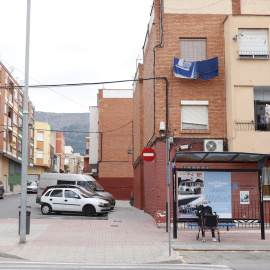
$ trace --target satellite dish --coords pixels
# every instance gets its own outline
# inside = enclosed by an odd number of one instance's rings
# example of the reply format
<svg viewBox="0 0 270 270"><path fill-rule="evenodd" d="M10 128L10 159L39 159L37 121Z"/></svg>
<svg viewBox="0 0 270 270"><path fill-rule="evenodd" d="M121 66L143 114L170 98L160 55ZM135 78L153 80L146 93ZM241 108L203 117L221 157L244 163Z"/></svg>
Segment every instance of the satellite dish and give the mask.
<svg viewBox="0 0 270 270"><path fill-rule="evenodd" d="M206 143L206 147L207 151L215 151L217 147L217 145L215 141L209 141Z"/></svg>

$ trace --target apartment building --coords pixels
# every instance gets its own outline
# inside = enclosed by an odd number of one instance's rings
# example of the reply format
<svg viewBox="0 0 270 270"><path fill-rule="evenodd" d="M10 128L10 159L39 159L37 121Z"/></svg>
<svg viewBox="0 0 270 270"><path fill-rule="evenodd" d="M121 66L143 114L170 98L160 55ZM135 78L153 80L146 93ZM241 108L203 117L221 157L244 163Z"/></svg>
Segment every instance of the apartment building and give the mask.
<svg viewBox="0 0 270 270"><path fill-rule="evenodd" d="M90 138L88 137L86 137L86 152L84 158L84 166L83 173L86 174L90 174L90 169L89 154L90 142Z"/></svg>
<svg viewBox="0 0 270 270"><path fill-rule="evenodd" d="M54 146L54 154L58 162L55 159L54 165L56 165L57 163L58 168L54 170L61 173L65 172L65 137L63 133L61 132L51 132L50 136L51 138L51 145Z"/></svg>
<svg viewBox="0 0 270 270"><path fill-rule="evenodd" d="M74 153L73 148L72 146L65 146L65 170L67 173L76 174L82 174L84 170L84 158L79 154L81 153Z"/></svg>
<svg viewBox="0 0 270 270"><path fill-rule="evenodd" d="M64 172L65 167L65 138L62 132L52 132L49 123L43 122L35 121L34 126L34 149L33 154L34 160L33 165L28 167L28 180L37 181L39 180L41 174L45 172L56 172L54 173Z"/></svg>
<svg viewBox="0 0 270 270"><path fill-rule="evenodd" d="M265 2L244 0L234 1L226 0L220 1L154 0L143 49L143 64L138 66L135 79L145 79L134 83L134 90L134 205L152 215L158 223L165 223L168 181L166 152L169 143L169 161L175 165L176 173L169 178L171 198L175 198L170 208L176 208L178 218L200 203L203 198L211 195L217 206L223 198L219 193L207 194L210 184L219 181L228 187L225 200L228 200L228 216L235 217L240 204L243 209L242 195L248 196L250 201L246 206L253 210L259 205L251 206L251 201L259 201L258 160L263 157L264 186L269 186L269 179L267 155L270 151L268 126L264 114L266 105L269 100L269 77L266 73L269 69L269 17L266 13ZM155 160L151 162L142 161L141 152L149 146L156 152ZM194 197L194 201L182 206L182 188L185 194ZM183 188L188 180L201 186L194 191ZM198 156L214 152L215 158L206 162ZM243 159L229 163L229 154L233 160L235 151ZM267 204L267 187L264 187L264 204ZM238 205L233 210L232 205ZM229 174L223 174L226 170Z"/></svg>
<svg viewBox="0 0 270 270"><path fill-rule="evenodd" d="M1 180L4 184L6 192L14 191L15 192L20 191L21 185L21 174L22 152L22 145L23 133L22 129L23 125L23 114L24 94L24 90L14 78L7 68L0 62L0 121L1 128L0 131L0 174ZM29 166L33 165L34 138L33 125L34 127L35 108L30 99L28 103L29 121L28 148L28 156Z"/></svg>
<svg viewBox="0 0 270 270"><path fill-rule="evenodd" d="M34 126L34 134L35 138L34 143L34 150L33 154L34 160L33 165L32 167L28 167L28 175L36 175L40 176L41 174L42 173L47 172L51 172L53 171L54 163L54 151L52 145L51 147L50 134L51 136L50 126L48 123L35 121Z"/></svg>
<svg viewBox="0 0 270 270"><path fill-rule="evenodd" d="M98 96L98 106L90 107L90 146L89 153L90 171L95 178L99 181L102 186L116 198L129 200L133 192L133 143L133 95L132 90L108 89L100 89Z"/></svg>

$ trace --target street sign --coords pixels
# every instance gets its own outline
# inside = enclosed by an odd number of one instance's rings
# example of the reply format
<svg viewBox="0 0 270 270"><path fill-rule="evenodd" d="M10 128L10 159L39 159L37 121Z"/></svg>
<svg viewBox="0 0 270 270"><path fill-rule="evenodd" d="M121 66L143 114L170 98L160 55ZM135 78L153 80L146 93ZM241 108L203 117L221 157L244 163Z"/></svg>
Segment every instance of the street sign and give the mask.
<svg viewBox="0 0 270 270"><path fill-rule="evenodd" d="M154 160L156 155L155 151L151 148L146 148L143 150L141 155L143 160L147 162L150 162Z"/></svg>
<svg viewBox="0 0 270 270"><path fill-rule="evenodd" d="M13 140L10 144L10 146L14 148L16 146L16 142L14 141Z"/></svg>

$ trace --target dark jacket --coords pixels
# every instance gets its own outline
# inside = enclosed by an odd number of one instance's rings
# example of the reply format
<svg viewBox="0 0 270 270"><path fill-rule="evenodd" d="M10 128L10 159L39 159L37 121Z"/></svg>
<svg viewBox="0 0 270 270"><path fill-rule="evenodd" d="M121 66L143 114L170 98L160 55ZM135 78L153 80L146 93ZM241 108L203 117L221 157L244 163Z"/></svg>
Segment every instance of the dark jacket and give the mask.
<svg viewBox="0 0 270 270"><path fill-rule="evenodd" d="M208 215L212 215L212 208L210 206L206 206L200 205L197 209L197 214L196 212L197 216L203 215L202 216Z"/></svg>

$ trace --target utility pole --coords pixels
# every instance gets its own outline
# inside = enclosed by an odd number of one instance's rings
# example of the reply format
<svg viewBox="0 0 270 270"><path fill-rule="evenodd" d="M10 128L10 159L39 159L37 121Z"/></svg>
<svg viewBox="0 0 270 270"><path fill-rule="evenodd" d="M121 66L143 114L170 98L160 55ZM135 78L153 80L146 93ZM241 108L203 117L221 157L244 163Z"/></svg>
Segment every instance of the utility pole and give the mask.
<svg viewBox="0 0 270 270"><path fill-rule="evenodd" d="M28 121L29 117L28 106L28 96L29 74L29 62L30 28L30 14L31 0L27 0L27 9L26 32L26 36L25 59L25 86L24 90L23 123L23 127L22 150L22 161L21 184L21 207L20 212L21 210L20 221L20 243L26 243L26 219L27 197L27 177L28 155Z"/></svg>

